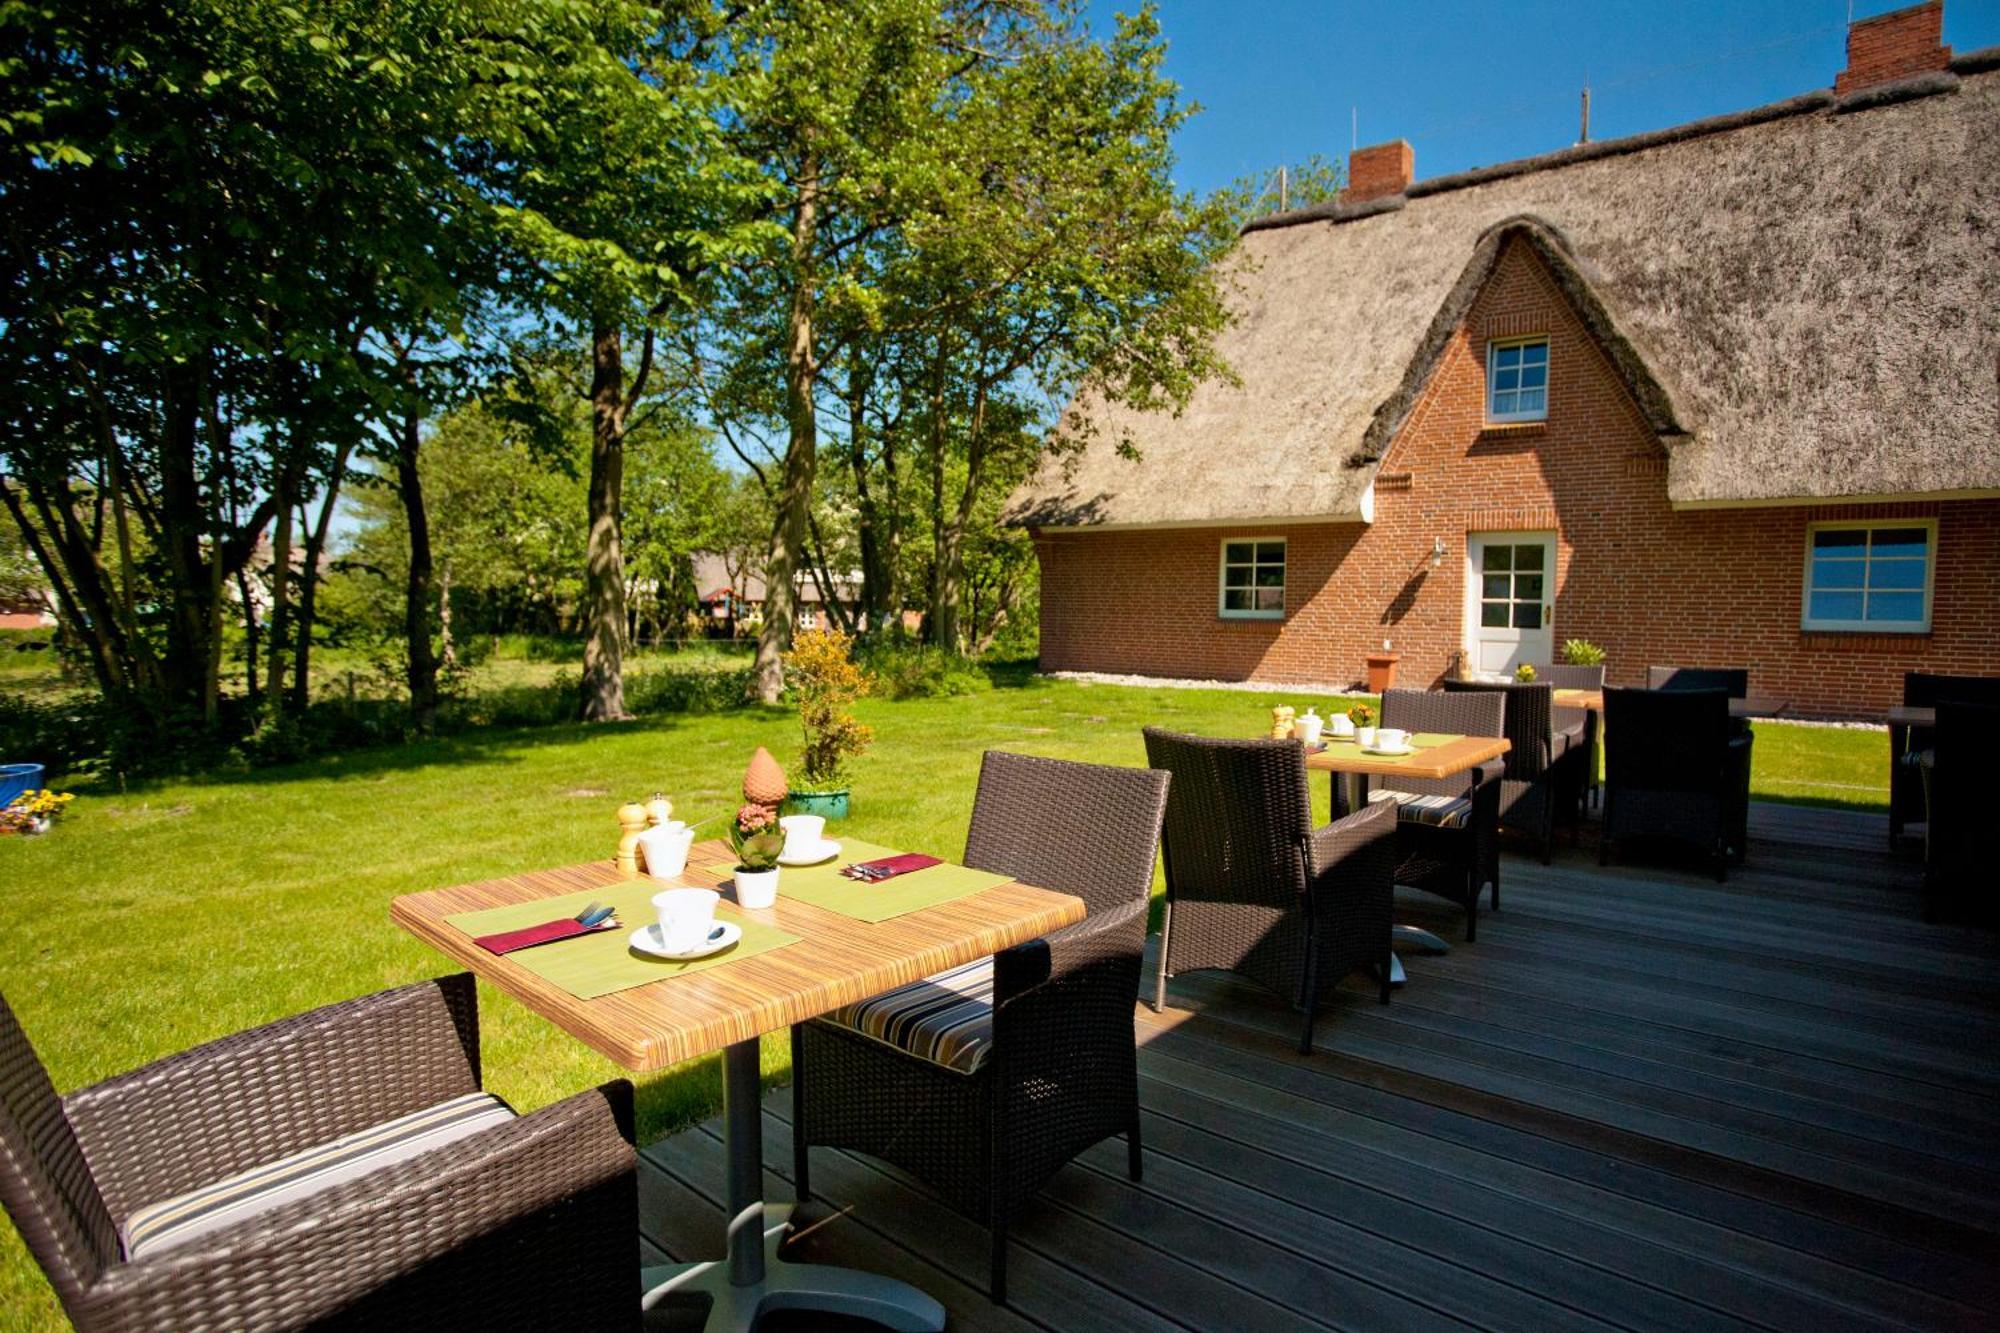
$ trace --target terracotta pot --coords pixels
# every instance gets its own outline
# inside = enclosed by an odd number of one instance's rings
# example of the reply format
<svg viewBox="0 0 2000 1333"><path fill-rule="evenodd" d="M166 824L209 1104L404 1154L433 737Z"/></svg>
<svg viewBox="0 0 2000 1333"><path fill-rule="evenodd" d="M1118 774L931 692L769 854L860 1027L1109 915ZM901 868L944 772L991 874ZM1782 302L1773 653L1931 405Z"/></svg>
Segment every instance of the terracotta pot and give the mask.
<svg viewBox="0 0 2000 1333"><path fill-rule="evenodd" d="M1401 659L1398 652L1370 653L1366 655L1368 688L1370 692L1378 695L1393 687L1397 662Z"/></svg>

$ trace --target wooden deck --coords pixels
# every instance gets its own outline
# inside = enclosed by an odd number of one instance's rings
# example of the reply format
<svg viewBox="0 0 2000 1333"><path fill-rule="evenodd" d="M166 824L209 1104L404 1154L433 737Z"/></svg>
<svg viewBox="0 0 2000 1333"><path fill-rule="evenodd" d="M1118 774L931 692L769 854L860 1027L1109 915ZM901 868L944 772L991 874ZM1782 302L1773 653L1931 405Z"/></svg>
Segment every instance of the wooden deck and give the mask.
<svg viewBox="0 0 2000 1333"><path fill-rule="evenodd" d="M1755 808L1750 864L1723 884L1665 861L1600 870L1591 847L1559 849L1553 867L1509 856L1501 912L1448 956L1407 958L1411 982L1384 1008L1357 978L1319 1027L1319 1051L1298 1057L1294 1015L1266 994L1212 975L1177 981L1164 1015L1137 1008L1147 1159L1143 1186L1125 1180L1123 1143L1104 1143L1057 1176L1015 1232L1009 1309L984 1300L985 1235L870 1158L818 1150L814 1183L831 1205L792 1253L893 1273L937 1295L962 1329L1590 1328L1992 1328L2000 1323L2000 937L1918 921L1916 856L1888 856L1883 819L1783 807ZM664 1239L679 1258L720 1254L723 1151L715 1124L652 1144L642 1166L643 1235ZM765 1104L769 1197L790 1197L789 1098L781 1092ZM1400 917L1461 937L1449 907L1411 895Z"/></svg>

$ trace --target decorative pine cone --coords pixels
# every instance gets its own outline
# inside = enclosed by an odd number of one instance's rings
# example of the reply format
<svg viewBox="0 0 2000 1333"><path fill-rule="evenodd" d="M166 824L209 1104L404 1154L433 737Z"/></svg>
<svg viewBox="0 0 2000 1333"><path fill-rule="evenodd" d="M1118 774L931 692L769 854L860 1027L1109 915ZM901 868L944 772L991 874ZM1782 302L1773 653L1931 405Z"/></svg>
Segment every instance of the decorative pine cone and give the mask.
<svg viewBox="0 0 2000 1333"><path fill-rule="evenodd" d="M752 756L744 777L743 794L746 801L775 808L784 801L788 793L788 784L783 770L766 748L759 746Z"/></svg>

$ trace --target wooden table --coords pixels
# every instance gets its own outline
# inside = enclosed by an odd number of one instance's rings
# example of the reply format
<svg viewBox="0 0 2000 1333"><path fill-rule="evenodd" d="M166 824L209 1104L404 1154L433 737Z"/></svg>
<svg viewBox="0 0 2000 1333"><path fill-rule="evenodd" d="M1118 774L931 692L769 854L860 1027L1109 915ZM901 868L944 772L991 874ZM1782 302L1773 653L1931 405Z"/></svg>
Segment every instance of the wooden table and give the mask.
<svg viewBox="0 0 2000 1333"><path fill-rule="evenodd" d="M1904 704L1890 706L1887 715L1887 722L1893 733L1896 729L1923 728L1936 728L1936 710L1934 706L1920 706Z"/></svg>
<svg viewBox="0 0 2000 1333"><path fill-rule="evenodd" d="M1362 802L1362 779L1370 777L1440 780L1463 773L1481 763L1502 756L1512 748L1509 740L1497 737L1460 736L1437 746L1416 750L1411 755L1391 761L1364 756L1357 744L1332 742L1305 757L1308 769L1329 772L1343 784L1343 806L1350 811L1359 809ZM1396 941L1424 953L1449 953L1449 944L1434 933L1415 926L1399 923L1393 927ZM1391 984L1403 985L1407 978L1398 955L1391 953Z"/></svg>
<svg viewBox="0 0 2000 1333"><path fill-rule="evenodd" d="M750 916L800 936L800 942L734 963L586 1000L546 982L508 957L490 954L443 920L449 915L598 888L626 881L608 860L407 895L391 903L392 921L609 1058L638 1073L659 1069L721 1049L723 1058L730 1223L726 1262L651 1269L642 1274L642 1304L649 1309L670 1291L703 1291L713 1298L709 1326L750 1328L764 1309L815 1309L869 1319L894 1329L941 1330L945 1313L935 1300L905 1283L855 1270L780 1262L775 1254L789 1223L790 1207L763 1203L758 1037L1082 920L1087 910L1079 898L1013 882L873 925L785 898ZM697 843L683 877L660 885L720 886L735 859L726 841Z"/></svg>
<svg viewBox="0 0 2000 1333"><path fill-rule="evenodd" d="M1897 800L1897 769L1909 748L1909 736L1913 729L1934 729L1936 725L1936 707L1896 704L1887 709L1887 720L1891 758L1889 841L1892 848L1899 847L1905 832L1904 807ZM1928 774L1929 765L1925 760L1931 757L1927 753L1917 762Z"/></svg>
<svg viewBox="0 0 2000 1333"><path fill-rule="evenodd" d="M1770 718L1780 716L1789 709L1789 701L1767 696L1748 695L1740 698L1733 697L1728 700L1729 716L1737 719ZM1559 688L1553 691L1552 702L1554 707L1583 708L1601 714L1604 706L1603 691Z"/></svg>

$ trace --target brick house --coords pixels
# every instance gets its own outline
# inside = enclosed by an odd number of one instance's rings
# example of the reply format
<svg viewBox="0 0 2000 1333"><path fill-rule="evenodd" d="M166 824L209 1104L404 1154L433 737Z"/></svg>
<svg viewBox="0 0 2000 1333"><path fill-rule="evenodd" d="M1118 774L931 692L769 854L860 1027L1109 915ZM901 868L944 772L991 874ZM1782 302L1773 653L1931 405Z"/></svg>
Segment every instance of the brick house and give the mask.
<svg viewBox="0 0 2000 1333"><path fill-rule="evenodd" d="M1419 182L1404 142L1357 150L1338 202L1252 221L1235 254L1234 322L1222 342L1240 384L1207 383L1178 417L1079 400L1040 470L1009 500L1007 520L1031 528L1041 564L1042 668L1347 685L1363 677L1364 654L1393 646L1402 685L1550 660L1567 638L1603 645L1612 683L1643 683L1648 664L1749 666L1753 691L1789 698L1801 714L1869 716L1899 697L1903 670L2000 673L2000 47L1952 57L1937 2L1854 23L1836 88L1734 115Z"/></svg>

